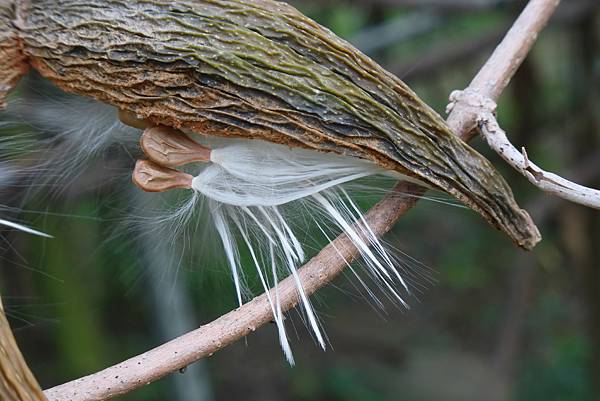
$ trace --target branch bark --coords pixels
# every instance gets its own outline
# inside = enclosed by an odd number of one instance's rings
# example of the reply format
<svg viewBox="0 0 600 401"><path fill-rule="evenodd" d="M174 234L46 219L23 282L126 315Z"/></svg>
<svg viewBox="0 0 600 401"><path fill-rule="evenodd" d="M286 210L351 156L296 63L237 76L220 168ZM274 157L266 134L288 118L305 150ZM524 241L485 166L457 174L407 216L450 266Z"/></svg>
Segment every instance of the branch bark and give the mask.
<svg viewBox="0 0 600 401"><path fill-rule="evenodd" d="M481 97L497 101L535 42L539 33L547 23L559 4L561 0L531 0L512 26L504 38L484 65L478 72L465 91ZM471 97L463 97L457 101L451 103L448 111L452 111L447 120L448 124L464 139L469 139L475 134L477 125L476 121L479 113L478 104L470 101Z"/></svg>
<svg viewBox="0 0 600 401"><path fill-rule="evenodd" d="M178 370L227 346L272 320L272 312L265 293L237 309L224 315L212 322L158 347L99 372L47 390L45 394L51 401L101 401L129 392ZM499 46L471 83L471 88L490 98L497 100L558 5L560 0L531 0ZM299 274L307 294L311 294L335 278L359 253L345 235L340 235L300 269ZM417 199L413 194L423 194L425 189L402 181L394 189L391 194L384 198L366 214L366 218L374 233L379 236L389 231L396 221L416 204ZM471 139L476 117L466 104L457 103L448 119L449 126L463 139ZM292 278L287 278L278 285L280 299L284 310L288 310L298 304L298 295Z"/></svg>
<svg viewBox="0 0 600 401"><path fill-rule="evenodd" d="M577 184L553 173L545 171L529 160L527 153L523 147L521 151L515 148L509 140L504 130L501 129L492 111L484 106L484 110L478 115L478 121L481 133L485 138L490 147L497 153L511 166L531 182L535 186L545 192L570 201L576 203L595 209L600 209L600 191Z"/></svg>

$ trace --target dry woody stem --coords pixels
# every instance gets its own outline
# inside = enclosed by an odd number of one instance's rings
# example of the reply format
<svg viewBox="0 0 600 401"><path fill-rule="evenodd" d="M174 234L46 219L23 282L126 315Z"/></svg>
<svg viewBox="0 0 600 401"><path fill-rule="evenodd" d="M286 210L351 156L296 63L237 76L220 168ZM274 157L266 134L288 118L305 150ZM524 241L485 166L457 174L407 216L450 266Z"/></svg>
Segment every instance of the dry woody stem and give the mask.
<svg viewBox="0 0 600 401"><path fill-rule="evenodd" d="M129 392L178 370L198 360L209 356L272 320L273 316L265 293L237 309L195 330L147 352L96 373L50 389L44 392L50 401L101 401ZM532 0L510 30L494 54L481 70L470 87L484 96L497 100L559 3L555 0ZM300 269L299 273L306 293L310 295L335 278L359 253L345 235L340 235ZM425 190L412 184L400 182L393 192L373 207L365 216L374 233L379 236L389 231L396 221L416 204L418 198L402 194L422 194ZM462 103L457 103L447 121L457 135L464 139L470 138L478 116ZM298 304L298 295L293 279L288 277L277 286L283 310L288 310Z"/></svg>
<svg viewBox="0 0 600 401"><path fill-rule="evenodd" d="M473 79L466 91L479 97L488 98L496 102L537 39L538 35L547 23L559 4L561 0L531 0L509 30L502 41L496 48L493 53ZM447 121L450 126L466 140L476 133L478 112L480 111L477 103L473 104L466 96L457 101L453 100L449 107L450 114Z"/></svg>
<svg viewBox="0 0 600 401"><path fill-rule="evenodd" d="M519 151L509 140L504 130L501 129L494 115L491 111L487 110L480 113L477 119L480 130L490 147L500 155L507 163L524 176L535 186L543 191L566 200L596 209L600 209L600 191L577 184L570 181L553 173L545 171L531 161L524 147Z"/></svg>

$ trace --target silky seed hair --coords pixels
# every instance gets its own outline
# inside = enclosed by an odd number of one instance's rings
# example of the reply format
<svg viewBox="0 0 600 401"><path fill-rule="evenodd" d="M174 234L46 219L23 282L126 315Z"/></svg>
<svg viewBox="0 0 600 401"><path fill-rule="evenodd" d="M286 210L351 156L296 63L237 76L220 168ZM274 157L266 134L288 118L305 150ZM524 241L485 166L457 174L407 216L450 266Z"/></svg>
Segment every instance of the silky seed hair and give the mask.
<svg viewBox="0 0 600 401"><path fill-rule="evenodd" d="M317 314L302 286L297 270L307 259L312 247L316 248L323 244L308 244L304 234L311 227L329 241L344 231L361 253L360 271L352 261L346 261L375 306L382 308L384 304L369 286L361 271L366 272L373 283L394 303L407 307L412 294L410 282L423 282L421 273L406 275L423 268L378 239L369 227L355 199L365 193L385 195L388 191L380 186L382 180L393 181L404 177L361 159L279 145L258 140L217 138L188 133L189 138L212 149L209 163L194 163L184 169L193 175L191 190L184 191L187 199L149 214L132 212L129 221L148 230L159 229L165 241L176 242L186 235L186 227L200 224L198 219L206 217L197 210L205 208L222 250L222 258L229 266L237 300L240 305L253 296L246 282L244 271L250 267L256 272L262 291L276 290L268 296L282 349L289 364L294 362L277 285L280 279L290 276L295 280L303 318L320 347L325 348L327 341ZM35 127L45 132L47 136L42 141L56 156L28 167L39 186L52 184L63 188L73 183L75 179L92 160L100 160L115 149L130 158L136 151L140 130L124 126L116 118L116 111L108 106L75 97L66 101L64 109L54 102L47 107L43 102L21 103L20 115L30 114ZM0 224L24 230L29 228L3 219ZM250 266L242 266L240 254L249 254ZM203 238L184 238L191 248ZM38 112L27 113L28 107ZM30 233L43 234L30 229Z"/></svg>

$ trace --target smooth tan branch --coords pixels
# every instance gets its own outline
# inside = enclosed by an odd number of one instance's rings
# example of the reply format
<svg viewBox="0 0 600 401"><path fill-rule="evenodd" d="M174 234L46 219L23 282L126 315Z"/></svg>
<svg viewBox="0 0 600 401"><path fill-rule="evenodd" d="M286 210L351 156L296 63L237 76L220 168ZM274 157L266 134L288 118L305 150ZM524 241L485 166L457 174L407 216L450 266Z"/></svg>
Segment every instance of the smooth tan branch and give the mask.
<svg viewBox="0 0 600 401"><path fill-rule="evenodd" d="M505 89L536 41L539 34L551 18L559 4L561 0L530 0L488 60L477 73L469 85L467 90L476 92L480 95L496 101ZM447 120L448 124L464 139L468 139L476 134L476 116L471 108L461 102L457 102Z"/></svg>
<svg viewBox="0 0 600 401"><path fill-rule="evenodd" d="M600 191L592 188L586 187L570 181L556 174L544 170L530 160L524 147L520 151L511 144L504 130L501 129L494 115L489 112L482 112L477 119L481 133L485 138L490 147L500 155L506 162L523 175L534 185L543 191L572 202L596 209L600 209Z"/></svg>

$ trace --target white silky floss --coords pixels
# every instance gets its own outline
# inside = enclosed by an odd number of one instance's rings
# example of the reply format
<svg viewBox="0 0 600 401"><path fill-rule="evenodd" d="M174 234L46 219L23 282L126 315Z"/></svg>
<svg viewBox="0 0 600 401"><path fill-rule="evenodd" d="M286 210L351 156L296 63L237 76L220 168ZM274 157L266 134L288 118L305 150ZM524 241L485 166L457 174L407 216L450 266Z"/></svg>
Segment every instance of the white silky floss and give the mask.
<svg viewBox="0 0 600 401"><path fill-rule="evenodd" d="M52 238L53 237L49 235L39 231L32 229L26 226L3 219L0 219L0 226L4 226L18 230L26 233L35 235L48 238Z"/></svg>
<svg viewBox="0 0 600 401"><path fill-rule="evenodd" d="M48 238L53 238L49 235L33 229L24 225L8 220L0 218L0 226L2 226L17 230L31 234L40 236ZM16 169L10 166L8 163L0 162L0 188L8 185L14 180L16 173L15 174ZM6 208L0 204L0 212L3 212Z"/></svg>
<svg viewBox="0 0 600 401"><path fill-rule="evenodd" d="M210 211L217 231L222 241L228 262L231 267L239 303L242 305L243 279L238 246L235 239L237 232L248 249L270 303L279 332L280 343L289 362L294 363L292 353L287 339L277 286L280 269L294 278L307 321L320 345L324 348L325 342L315 313L303 289L296 269L305 259L304 249L279 207L294 201L309 203L311 212L309 216L327 238L330 231L323 223L324 216L341 231L345 232L359 250L372 277L400 302L406 306L397 289L397 282L408 291L406 284L398 272L392 258L367 224L359 209L345 191L339 185L358 179L389 172L367 161L333 154L287 147L258 140L217 140L211 147L211 162L192 180L192 189L209 199ZM269 293L270 288L275 288L274 300Z"/></svg>

